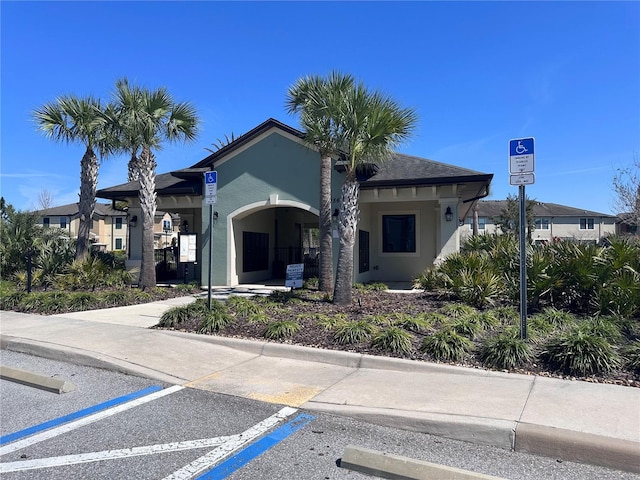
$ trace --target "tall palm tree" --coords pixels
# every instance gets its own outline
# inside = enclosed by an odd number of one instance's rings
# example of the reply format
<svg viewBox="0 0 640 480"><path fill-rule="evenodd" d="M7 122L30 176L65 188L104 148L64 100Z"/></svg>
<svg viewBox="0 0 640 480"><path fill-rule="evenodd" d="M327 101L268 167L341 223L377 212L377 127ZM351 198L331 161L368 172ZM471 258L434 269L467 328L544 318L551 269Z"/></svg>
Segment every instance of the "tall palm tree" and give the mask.
<svg viewBox="0 0 640 480"><path fill-rule="evenodd" d="M286 106L288 113L300 113L300 123L305 133L305 141L319 150L320 158L320 197L319 220L319 290L329 292L333 291L333 253L331 223L331 171L332 157L338 156L342 142L341 135L342 131L336 121L336 115L341 109L340 104L354 84L353 76L333 72L326 77L310 76L301 78L287 91Z"/></svg>
<svg viewBox="0 0 640 480"><path fill-rule="evenodd" d="M365 163L379 163L390 157L396 147L411 136L417 121L417 115L412 108L402 108L391 98L381 93L369 91L361 82L349 90L347 97L341 103L341 109L337 116L337 122L342 132L346 157L346 174L341 193L341 200L338 220L339 240L340 244L333 302L337 304L351 304L351 288L353 281L353 253L359 217L358 199L359 195L359 185L356 174L359 166Z"/></svg>
<svg viewBox="0 0 640 480"><path fill-rule="evenodd" d="M90 242L89 237L91 221L95 207L99 165L98 153L103 158L113 151L113 141L108 137L107 121L105 110L101 105L100 100L91 96L82 98L70 95L62 96L34 111L33 115L39 130L48 138L67 143L79 143L85 145L85 152L81 160L79 210L80 217L75 255L75 260L83 260L88 256Z"/></svg>
<svg viewBox="0 0 640 480"><path fill-rule="evenodd" d="M140 282L142 289L156 286L153 227L156 208L156 163L153 151L161 149L163 141L190 141L196 138L198 131L199 118L194 107L189 102L175 103L172 97L164 87L153 90L130 85L125 78L116 83L114 112L116 129L119 133L120 147L132 154L129 164L130 178L135 178L140 182L139 197L142 219L142 256Z"/></svg>

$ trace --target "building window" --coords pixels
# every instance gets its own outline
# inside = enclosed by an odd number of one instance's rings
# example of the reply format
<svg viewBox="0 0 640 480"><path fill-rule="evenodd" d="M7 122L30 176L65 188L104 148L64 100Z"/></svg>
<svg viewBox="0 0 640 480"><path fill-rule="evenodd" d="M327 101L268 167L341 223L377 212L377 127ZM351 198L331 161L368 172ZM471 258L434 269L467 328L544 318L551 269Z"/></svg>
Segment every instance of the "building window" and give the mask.
<svg viewBox="0 0 640 480"><path fill-rule="evenodd" d="M60 217L60 228L62 229L66 229L67 225L67 221L66 217Z"/></svg>
<svg viewBox="0 0 640 480"><path fill-rule="evenodd" d="M369 239L370 235L368 231L359 230L359 273L361 273L369 271L369 260L370 256L369 243Z"/></svg>
<svg viewBox="0 0 640 480"><path fill-rule="evenodd" d="M123 218L121 217L116 217L115 220L115 229L122 229L123 227Z"/></svg>
<svg viewBox="0 0 640 480"><path fill-rule="evenodd" d="M486 217L478 217L478 230L481 231L485 231L486 227ZM474 223L473 217L470 217L469 224L470 230L473 231L473 221Z"/></svg>
<svg viewBox="0 0 640 480"><path fill-rule="evenodd" d="M48 217L44 217L46 218L43 218L43 227L45 228L49 228L50 224L50 219Z"/></svg>
<svg viewBox="0 0 640 480"><path fill-rule="evenodd" d="M416 253L416 217L413 213L408 215L382 215L383 253Z"/></svg>
<svg viewBox="0 0 640 480"><path fill-rule="evenodd" d="M248 232L244 231L243 234L243 272L248 272L268 270L269 266L269 235L266 233Z"/></svg>
<svg viewBox="0 0 640 480"><path fill-rule="evenodd" d="M580 218L580 230L593 230L594 228L594 219L592 218Z"/></svg>
<svg viewBox="0 0 640 480"><path fill-rule="evenodd" d="M536 218L535 221L535 229L538 230L549 230L550 226L550 223L549 218Z"/></svg>
<svg viewBox="0 0 640 480"><path fill-rule="evenodd" d="M123 248L123 239L121 238L116 238L115 241L115 249L118 250L122 250Z"/></svg>
<svg viewBox="0 0 640 480"><path fill-rule="evenodd" d="M163 231L168 232L172 230L171 225L171 221L169 220L163 220Z"/></svg>

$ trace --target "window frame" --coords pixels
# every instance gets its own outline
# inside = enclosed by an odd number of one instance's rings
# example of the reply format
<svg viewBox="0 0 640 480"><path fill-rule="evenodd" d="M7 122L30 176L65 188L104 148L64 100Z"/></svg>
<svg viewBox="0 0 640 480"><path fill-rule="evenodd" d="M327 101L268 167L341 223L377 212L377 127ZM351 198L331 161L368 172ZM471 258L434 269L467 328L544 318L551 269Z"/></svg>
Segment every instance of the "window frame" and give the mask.
<svg viewBox="0 0 640 480"><path fill-rule="evenodd" d="M59 216L59 228L64 229L66 229L68 225L67 217L65 217L61 216L60 218Z"/></svg>
<svg viewBox="0 0 640 480"><path fill-rule="evenodd" d="M123 217L116 217L115 220L115 229L117 230L121 230L123 227Z"/></svg>
<svg viewBox="0 0 640 480"><path fill-rule="evenodd" d="M550 228L551 222L549 217L536 217L534 222L535 228L535 230L542 230L546 231L551 229ZM544 221L546 221L546 227L543 222ZM540 226L538 226L538 222L540 222Z"/></svg>
<svg viewBox="0 0 640 480"><path fill-rule="evenodd" d="M579 222L579 229L582 230L588 231L589 230L594 230L595 228L595 218L593 217L580 217ZM584 222L584 227L583 224L583 220Z"/></svg>
<svg viewBox="0 0 640 480"><path fill-rule="evenodd" d="M379 212L379 218L378 222L379 226L379 237L378 253L380 256L387 257L420 257L420 212L416 210L400 210L396 211L390 210ZM414 243L415 251L403 252L392 252L384 251L384 242L385 238L384 223L384 218L390 216L394 217L403 216L414 216Z"/></svg>

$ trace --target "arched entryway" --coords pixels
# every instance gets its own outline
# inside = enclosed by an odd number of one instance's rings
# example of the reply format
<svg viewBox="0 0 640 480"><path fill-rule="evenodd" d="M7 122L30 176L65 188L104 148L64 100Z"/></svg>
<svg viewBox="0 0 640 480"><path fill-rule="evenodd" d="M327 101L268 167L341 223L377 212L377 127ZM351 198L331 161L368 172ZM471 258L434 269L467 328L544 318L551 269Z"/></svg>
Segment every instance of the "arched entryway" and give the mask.
<svg viewBox="0 0 640 480"><path fill-rule="evenodd" d="M260 202L240 208L227 216L228 247L228 279L230 285L262 282L271 280L284 279L287 263L305 263L305 277L317 276L317 242L318 210L299 202L282 200L275 204L268 202Z"/></svg>

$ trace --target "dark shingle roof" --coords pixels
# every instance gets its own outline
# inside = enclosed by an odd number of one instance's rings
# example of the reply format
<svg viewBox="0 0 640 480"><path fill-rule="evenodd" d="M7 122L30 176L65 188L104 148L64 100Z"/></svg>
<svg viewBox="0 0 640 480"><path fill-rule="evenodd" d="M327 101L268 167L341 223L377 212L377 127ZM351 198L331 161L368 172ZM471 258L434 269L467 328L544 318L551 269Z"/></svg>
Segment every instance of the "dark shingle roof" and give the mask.
<svg viewBox="0 0 640 480"><path fill-rule="evenodd" d="M616 218L616 216L558 204L554 203L537 202L534 206L533 211L535 217L582 217L586 216L591 217L597 217ZM478 215L484 217L492 218L500 216L502 210L506 208L507 200L483 200L478 202Z"/></svg>
<svg viewBox="0 0 640 480"><path fill-rule="evenodd" d="M79 213L79 207L78 203L71 203L73 204L68 204L35 211L38 215L45 216L63 216L76 217ZM125 211L114 209L111 204L96 203L95 207L94 214L100 216L119 216L126 215Z"/></svg>
<svg viewBox="0 0 640 480"><path fill-rule="evenodd" d="M493 175L431 160L399 153L395 153L389 160L378 165L377 172L369 178L360 182L363 188L379 186L405 185L453 183L464 181L490 181Z"/></svg>

